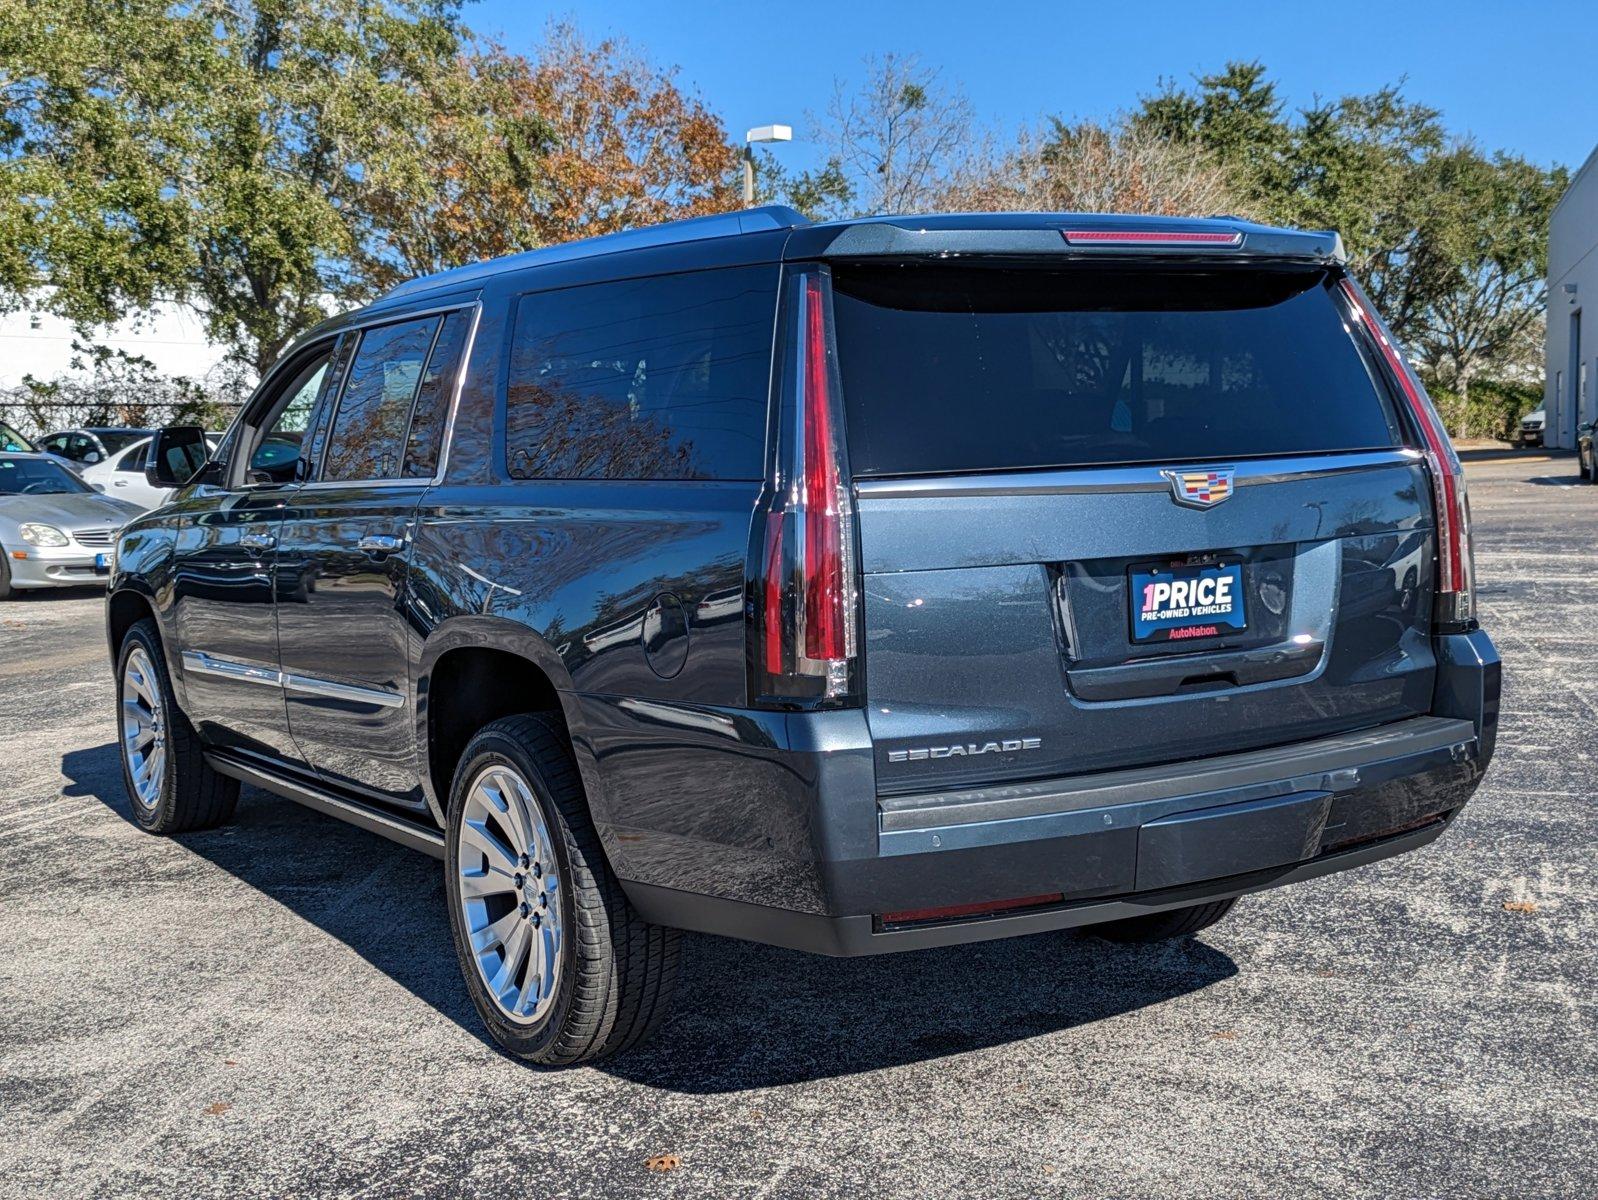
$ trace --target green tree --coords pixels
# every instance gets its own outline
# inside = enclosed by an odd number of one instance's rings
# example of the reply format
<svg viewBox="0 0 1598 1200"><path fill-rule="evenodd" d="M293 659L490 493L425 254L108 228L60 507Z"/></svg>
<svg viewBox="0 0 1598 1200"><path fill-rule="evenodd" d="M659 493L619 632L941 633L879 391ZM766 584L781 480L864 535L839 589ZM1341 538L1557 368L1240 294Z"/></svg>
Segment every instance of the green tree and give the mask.
<svg viewBox="0 0 1598 1200"><path fill-rule="evenodd" d="M377 239L370 224L344 211L373 123L406 113L420 86L453 70L458 48L454 0L12 0L0 6L0 92L5 118L0 130L0 271L14 304L25 294L85 327L164 300L187 304L202 314L208 335L257 372L265 369L295 336L322 317L332 295L351 290L353 250Z"/></svg>
<svg viewBox="0 0 1598 1200"><path fill-rule="evenodd" d="M1426 164L1433 206L1420 223L1418 239L1443 273L1440 288L1415 323L1414 345L1440 381L1469 406L1471 382L1487 369L1530 376L1541 369L1543 328L1546 299L1547 243L1551 214L1569 181L1563 168L1548 170L1515 156L1500 154L1488 157L1471 146L1462 145Z"/></svg>
<svg viewBox="0 0 1598 1200"><path fill-rule="evenodd" d="M1164 81L1158 94L1144 98L1133 120L1140 128L1176 142L1197 143L1230 173L1234 188L1272 207L1291 191L1292 166L1290 161L1293 138L1285 118L1285 107L1262 63L1232 61L1220 73L1198 77L1196 91L1183 90L1171 81Z"/></svg>
<svg viewBox="0 0 1598 1200"><path fill-rule="evenodd" d="M1356 273L1398 336L1467 406L1470 380L1484 371L1523 372L1539 358L1548 218L1568 179L1562 168L1545 169L1510 155L1486 156L1474 147L1451 140L1437 110L1408 100L1397 85L1288 111L1259 63L1229 63L1223 73L1200 77L1194 90L1168 85L1142 102L1135 121L1175 141L1197 144L1226 168L1247 206L1269 221L1340 231Z"/></svg>

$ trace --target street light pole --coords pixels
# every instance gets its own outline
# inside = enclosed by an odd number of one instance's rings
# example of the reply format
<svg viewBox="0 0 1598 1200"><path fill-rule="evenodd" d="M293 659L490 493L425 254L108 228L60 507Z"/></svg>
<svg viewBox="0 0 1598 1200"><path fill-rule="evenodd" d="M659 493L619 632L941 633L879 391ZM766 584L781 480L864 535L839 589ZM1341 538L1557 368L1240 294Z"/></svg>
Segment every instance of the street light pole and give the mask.
<svg viewBox="0 0 1598 1200"><path fill-rule="evenodd" d="M745 207L753 207L755 192L755 166L753 148L754 144L792 141L792 130L790 126L774 124L751 129L747 131L744 146L743 169L743 203Z"/></svg>

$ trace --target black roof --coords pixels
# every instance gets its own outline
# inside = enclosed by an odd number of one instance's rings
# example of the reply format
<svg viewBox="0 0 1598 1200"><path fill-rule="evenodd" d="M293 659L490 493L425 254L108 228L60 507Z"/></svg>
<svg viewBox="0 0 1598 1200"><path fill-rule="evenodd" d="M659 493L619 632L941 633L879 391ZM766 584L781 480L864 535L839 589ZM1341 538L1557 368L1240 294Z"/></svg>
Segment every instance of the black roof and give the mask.
<svg viewBox="0 0 1598 1200"><path fill-rule="evenodd" d="M1298 259L1324 262L1343 261L1343 248L1338 234L1276 228L1226 216L1195 218L1108 214L996 213L875 216L815 224L785 206L768 206L731 213L683 220L523 252L414 279L392 289L378 303L418 297L426 293L474 287L508 272L653 248L782 231L790 232L780 256L785 259L978 255L1037 255L1084 258L1117 255L1215 254L1234 259ZM1196 234L1218 240L1209 245L1072 243L1063 235L1066 231L1168 235ZM1236 239L1220 245L1217 235Z"/></svg>
<svg viewBox="0 0 1598 1200"><path fill-rule="evenodd" d="M1112 214L1006 213L892 215L813 223L792 208L775 205L654 225L518 253L413 279L395 287L368 306L330 318L296 340L295 347L393 310L396 314L428 304L468 301L494 280L525 270L549 267L548 286L566 286L600 279L746 263L823 259L995 257L1049 257L1065 262L1120 257L1230 261L1285 261L1328 264L1344 262L1343 242L1335 232L1273 228L1231 216L1169 217ZM1071 233L1130 234L1120 242L1071 240ZM1134 240L1149 236L1197 235L1189 245Z"/></svg>

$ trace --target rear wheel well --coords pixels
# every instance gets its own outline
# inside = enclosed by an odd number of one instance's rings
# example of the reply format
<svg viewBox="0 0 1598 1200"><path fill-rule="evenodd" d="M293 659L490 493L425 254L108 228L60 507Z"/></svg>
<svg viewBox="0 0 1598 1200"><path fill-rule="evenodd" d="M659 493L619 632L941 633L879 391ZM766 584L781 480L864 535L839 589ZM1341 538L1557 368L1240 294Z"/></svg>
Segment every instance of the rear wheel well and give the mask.
<svg viewBox="0 0 1598 1200"><path fill-rule="evenodd" d="M153 608L145 597L136 592L124 590L114 593L108 600L107 628L110 653L113 663L117 660L123 642L129 629L140 620L154 616Z"/></svg>
<svg viewBox="0 0 1598 1200"><path fill-rule="evenodd" d="M524 713L549 713L558 724L560 733L570 744L564 716L554 683L534 662L512 652L469 646L444 653L430 669L426 690L429 775L441 808L447 808L453 776L466 745L478 731L494 720Z"/></svg>

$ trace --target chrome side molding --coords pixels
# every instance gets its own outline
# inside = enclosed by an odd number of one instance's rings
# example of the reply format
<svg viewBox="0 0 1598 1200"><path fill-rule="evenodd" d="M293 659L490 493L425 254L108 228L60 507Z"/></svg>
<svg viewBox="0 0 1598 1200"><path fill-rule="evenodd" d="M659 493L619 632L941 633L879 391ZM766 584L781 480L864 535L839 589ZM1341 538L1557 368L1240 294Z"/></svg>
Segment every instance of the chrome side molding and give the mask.
<svg viewBox="0 0 1598 1200"><path fill-rule="evenodd" d="M276 687L282 690L396 709L404 705L405 697L399 692L347 684L315 677L289 673L257 665L222 659L200 651L184 650L181 657L184 672L241 682Z"/></svg>
<svg viewBox="0 0 1598 1200"><path fill-rule="evenodd" d="M283 686L286 691L394 708L404 706L404 697L396 692L340 683L308 676L284 673Z"/></svg>
<svg viewBox="0 0 1598 1200"><path fill-rule="evenodd" d="M242 682L278 687L282 686L282 673L276 670L255 665L217 658L200 651L184 650L182 654L182 663L185 674L194 673Z"/></svg>

